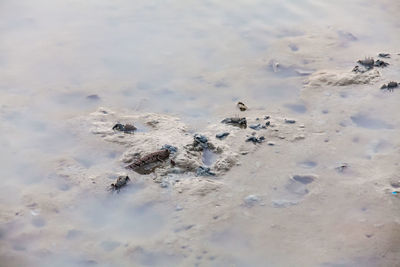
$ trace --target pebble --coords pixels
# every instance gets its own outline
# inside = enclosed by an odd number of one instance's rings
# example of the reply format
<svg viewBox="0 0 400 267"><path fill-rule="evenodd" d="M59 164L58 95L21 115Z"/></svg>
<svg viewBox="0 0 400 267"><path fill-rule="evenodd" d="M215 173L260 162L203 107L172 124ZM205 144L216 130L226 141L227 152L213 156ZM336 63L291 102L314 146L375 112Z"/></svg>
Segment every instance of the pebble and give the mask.
<svg viewBox="0 0 400 267"><path fill-rule="evenodd" d="M270 141L269 141L266 143L270 146L274 146L276 144L274 142Z"/></svg>
<svg viewBox="0 0 400 267"><path fill-rule="evenodd" d="M194 141L196 145L200 145L203 148L208 148L208 139L204 136L199 134L195 134L194 137Z"/></svg>
<svg viewBox="0 0 400 267"><path fill-rule="evenodd" d="M265 139L265 138L266 137L262 136L258 138L254 136L252 136L248 138L247 137L246 142L253 142L254 144L258 143L262 143Z"/></svg>
<svg viewBox="0 0 400 267"><path fill-rule="evenodd" d="M226 132L218 134L217 133L216 138L217 138L221 140L228 136L230 133Z"/></svg>

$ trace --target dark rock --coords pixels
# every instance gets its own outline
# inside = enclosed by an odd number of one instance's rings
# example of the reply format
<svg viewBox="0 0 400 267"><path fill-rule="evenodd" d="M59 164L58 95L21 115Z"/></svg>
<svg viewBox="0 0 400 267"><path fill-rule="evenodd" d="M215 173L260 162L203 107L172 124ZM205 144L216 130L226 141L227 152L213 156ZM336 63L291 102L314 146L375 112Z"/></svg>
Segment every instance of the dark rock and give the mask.
<svg viewBox="0 0 400 267"><path fill-rule="evenodd" d="M285 119L285 123L292 124L293 124L297 122L293 119Z"/></svg>
<svg viewBox="0 0 400 267"><path fill-rule="evenodd" d="M229 135L231 133L225 132L223 133L217 134L216 137L217 138L222 140L223 139Z"/></svg>
<svg viewBox="0 0 400 267"><path fill-rule="evenodd" d="M254 136L252 136L248 138L247 137L246 142L253 142L254 144L258 143L262 143L265 139L265 138L266 137L262 136L258 138Z"/></svg>
<svg viewBox="0 0 400 267"><path fill-rule="evenodd" d="M204 148L208 148L209 147L208 143L208 139L204 136L199 134L195 134L194 137L194 144L192 144L196 147L197 146L201 146L204 150Z"/></svg>
<svg viewBox="0 0 400 267"><path fill-rule="evenodd" d="M201 166L196 169L196 175L199 176L214 176L217 175L213 172L212 172L210 168L202 166Z"/></svg>

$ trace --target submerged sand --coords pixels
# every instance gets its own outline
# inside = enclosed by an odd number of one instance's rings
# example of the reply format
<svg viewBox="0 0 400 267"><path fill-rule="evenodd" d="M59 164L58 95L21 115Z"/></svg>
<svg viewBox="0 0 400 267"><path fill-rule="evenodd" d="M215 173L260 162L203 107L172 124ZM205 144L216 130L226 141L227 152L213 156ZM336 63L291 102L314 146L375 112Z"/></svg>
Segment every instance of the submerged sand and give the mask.
<svg viewBox="0 0 400 267"><path fill-rule="evenodd" d="M64 2L69 15L59 22L66 27L62 33L53 23L53 11L62 12L55 6L28 5L21 13L6 12L8 20L21 19L10 31L2 48L13 61L0 58L2 89L0 112L4 137L0 141L3 147L1 172L3 180L0 202L0 266L16 266L398 266L400 259L400 213L399 138L400 123L399 112L400 90L380 90L381 85L399 80L400 65L398 26L398 5L387 1L344 1L325 3L310 1L302 8L295 4L276 1L270 5L261 5L253 1L242 3L202 3L199 10L185 5L158 6L144 4L121 11L118 1L113 7L101 1L96 13L90 4L81 6L81 13L74 15L76 7ZM160 150L165 144L178 148L167 160L158 162L155 171L144 175L126 168L128 164L150 153ZM358 73L352 71L358 60L367 57L377 59L380 52L390 53L389 66ZM247 129L224 124L222 120L230 117L247 117ZM109 189L119 175L128 175L132 180L118 192ZM112 130L116 123L133 123L138 129L133 134ZM208 151L194 146L195 134L206 137L210 145ZM204 176L196 171L200 167L207 167L216 175ZM250 108L243 113L235 106L241 100ZM266 138L261 143L245 142L251 136ZM265 129L253 130L249 126L269 122ZM141 33L139 38L128 39L127 32ZM36 37L27 33L46 26ZM220 140L215 135L226 132L230 135ZM12 10L20 10L11 2L6 6ZM176 21L175 13L188 14ZM22 42L17 36L34 40ZM133 20L132 13L143 16Z"/></svg>

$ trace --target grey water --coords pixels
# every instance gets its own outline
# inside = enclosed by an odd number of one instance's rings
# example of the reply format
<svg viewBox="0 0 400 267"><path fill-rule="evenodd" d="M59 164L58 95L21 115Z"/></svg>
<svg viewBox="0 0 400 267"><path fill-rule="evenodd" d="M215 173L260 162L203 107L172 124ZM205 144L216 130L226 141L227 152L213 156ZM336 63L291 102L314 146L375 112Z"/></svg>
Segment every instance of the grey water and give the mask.
<svg viewBox="0 0 400 267"><path fill-rule="evenodd" d="M360 57L367 56L379 49L393 49L398 42L400 6L396 1L353 0L321 1L312 0L266 1L135 1L3 0L0 4L0 146L0 265L15 266L172 266L186 265L185 258L195 257L192 265L221 266L230 264L240 266L261 266L264 260L257 234L240 231L242 224L231 226L228 218L226 228L212 233L194 233L210 242L213 252L197 255L171 247L174 239L186 240L197 227L184 224L168 188L158 199L146 199L152 177L144 178L111 197L105 189L94 194L85 192L83 184L96 182L90 171L100 169L107 175L122 170L118 161L124 149L108 143L99 146L84 123L77 126L69 121L94 111L101 106L133 112L152 112L176 115L193 124L221 117L221 111L241 101L252 107L277 107L302 116L312 115L312 111L300 98L304 80L322 65L334 68L353 64L355 51L360 52ZM365 115L356 111L350 119L356 127L375 131L397 129L383 114ZM307 178L280 186L293 195L309 195ZM384 142L362 147L371 155L390 151ZM302 169L328 168L317 160L297 161ZM204 151L204 165L212 165L217 158L211 151ZM73 172L67 157L81 166L81 172ZM273 261L284 267L287 262L283 256ZM146 125L138 125L138 132L146 132ZM272 233L271 243L281 239ZM169 240L156 240L163 233ZM329 110L329 115L341 111ZM48 197L52 203L43 203ZM61 168L65 173L58 176ZM354 263L353 259L343 261Z"/></svg>

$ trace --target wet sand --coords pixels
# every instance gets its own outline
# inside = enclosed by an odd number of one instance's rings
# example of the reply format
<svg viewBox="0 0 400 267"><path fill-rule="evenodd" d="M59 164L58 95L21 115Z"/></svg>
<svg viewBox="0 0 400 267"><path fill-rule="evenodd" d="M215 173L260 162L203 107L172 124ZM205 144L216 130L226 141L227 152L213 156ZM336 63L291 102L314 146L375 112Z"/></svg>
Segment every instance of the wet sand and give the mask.
<svg viewBox="0 0 400 267"><path fill-rule="evenodd" d="M400 266L400 198L391 192L399 190L399 113L400 90L380 90L382 84L400 80L399 4L394 1L353 1L324 3L314 1L226 2L180 3L78 2L59 2L41 1L37 3L6 1L0 4L2 40L0 44L0 124L2 131L0 210L0 266ZM177 146L176 167L167 160L151 174L142 175L124 167L139 157L158 150L165 144ZM358 74L351 72L357 61L383 52L390 53L389 66ZM244 129L220 123L224 118L237 116L247 117L248 126L269 121L272 125L260 130ZM214 148L204 151L193 150L193 138L196 133L206 136ZM121 174L130 176L131 182L118 193L107 190ZM112 127L116 122L136 124L138 131L132 134L113 131ZM196 169L203 165L215 172L215 176L196 175ZM253 134L266 137L262 143L245 142ZM242 100L250 109L242 112L235 106ZM231 133L220 141L215 134Z"/></svg>

